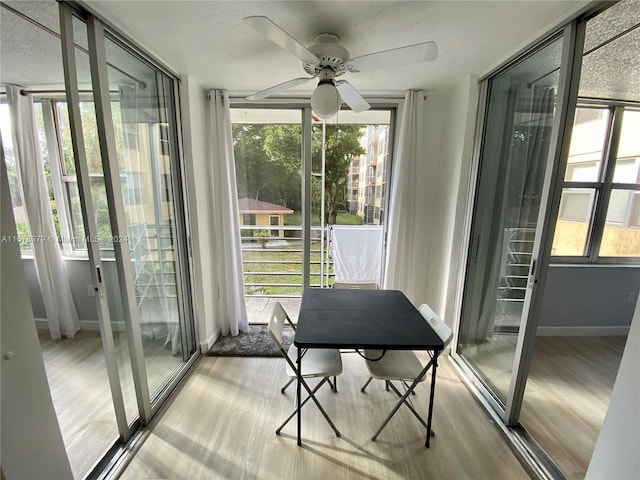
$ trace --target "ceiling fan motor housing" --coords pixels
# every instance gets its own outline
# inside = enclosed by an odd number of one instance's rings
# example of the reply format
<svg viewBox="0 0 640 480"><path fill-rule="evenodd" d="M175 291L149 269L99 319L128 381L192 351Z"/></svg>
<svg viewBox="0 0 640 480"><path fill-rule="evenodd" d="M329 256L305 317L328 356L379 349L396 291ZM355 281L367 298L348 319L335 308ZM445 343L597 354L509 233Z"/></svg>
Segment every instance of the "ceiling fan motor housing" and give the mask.
<svg viewBox="0 0 640 480"><path fill-rule="evenodd" d="M314 44L307 49L318 58L318 63L303 62L303 68L309 74L315 76L320 74L323 69L329 68L334 71L334 76L340 75L346 72L346 61L350 58L349 53L340 43L340 37L331 33L321 33L314 38Z"/></svg>

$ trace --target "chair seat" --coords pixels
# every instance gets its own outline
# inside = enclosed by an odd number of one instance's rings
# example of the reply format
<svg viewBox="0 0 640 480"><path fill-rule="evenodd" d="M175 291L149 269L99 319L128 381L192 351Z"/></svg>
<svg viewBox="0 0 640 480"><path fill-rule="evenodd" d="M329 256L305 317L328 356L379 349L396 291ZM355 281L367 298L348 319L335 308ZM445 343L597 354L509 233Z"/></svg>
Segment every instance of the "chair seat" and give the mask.
<svg viewBox="0 0 640 480"><path fill-rule="evenodd" d="M304 356L302 363L302 376L307 378L312 377L325 377L336 376L342 373L342 362L339 350L333 349L308 349ZM287 355L295 365L297 361L298 350L295 345L291 345L287 351ZM287 363L286 368L286 374L290 377L296 377L296 374L291 367Z"/></svg>
<svg viewBox="0 0 640 480"><path fill-rule="evenodd" d="M375 361L370 360L366 361L366 364L371 376L376 379L413 381L423 370L423 366L413 351L405 350L387 350L383 357L379 360ZM365 356L368 358L378 358L382 354L382 350L365 350ZM424 380L425 376L420 381Z"/></svg>

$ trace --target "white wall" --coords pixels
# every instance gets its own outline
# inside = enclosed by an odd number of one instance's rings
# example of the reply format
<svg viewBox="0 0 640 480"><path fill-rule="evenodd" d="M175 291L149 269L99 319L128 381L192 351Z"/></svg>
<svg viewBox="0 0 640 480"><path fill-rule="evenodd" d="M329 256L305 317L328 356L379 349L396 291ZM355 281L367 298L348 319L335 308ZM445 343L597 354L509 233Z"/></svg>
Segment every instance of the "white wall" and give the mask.
<svg viewBox="0 0 640 480"><path fill-rule="evenodd" d="M640 363L640 302L637 302L630 331L610 400L608 408L585 478L589 480L617 480L640 479L640 375L637 370Z"/></svg>
<svg viewBox="0 0 640 480"><path fill-rule="evenodd" d="M0 455L2 474L8 479L72 479L72 475L51 397L33 316L18 244L13 242L2 242L0 248L1 266L0 288L1 308L1 390L0 413L1 420ZM16 236L16 231L11 205L6 170L2 161L2 176L0 184L1 226L2 236Z"/></svg>
<svg viewBox="0 0 640 480"><path fill-rule="evenodd" d="M208 151L209 126L208 105L207 97L208 93L195 78L186 75L181 77L181 99L188 205L191 227L193 250L193 282L195 297L194 301L200 351L206 352L217 338L219 330L216 320L216 300L217 294L215 284L213 250L212 245L214 240L213 219L211 208L213 204L211 191L212 185L210 158Z"/></svg>
<svg viewBox="0 0 640 480"><path fill-rule="evenodd" d="M96 297L88 295L88 286L92 284L89 262L87 258L76 258L72 259L66 258L64 264L69 281L73 297L83 329L99 330L97 312ZM108 301L109 313L114 330L124 331L124 316L115 261L108 261L102 260L106 293ZM26 277L32 309L39 328L42 326L46 327L46 313L38 281L35 265L33 258L23 258L22 261Z"/></svg>
<svg viewBox="0 0 640 480"><path fill-rule="evenodd" d="M432 116L426 124L429 129L439 134L441 139L439 152L430 152L429 159L431 166L427 180L431 194L429 202L425 207L431 212L429 228L440 235L434 242L430 251L426 298L428 303L451 326L453 322L456 289L461 266L460 254L464 246L464 223L467 198L470 193L469 183L478 97L478 81L476 76L469 76L441 96L439 100L443 109L442 116Z"/></svg>

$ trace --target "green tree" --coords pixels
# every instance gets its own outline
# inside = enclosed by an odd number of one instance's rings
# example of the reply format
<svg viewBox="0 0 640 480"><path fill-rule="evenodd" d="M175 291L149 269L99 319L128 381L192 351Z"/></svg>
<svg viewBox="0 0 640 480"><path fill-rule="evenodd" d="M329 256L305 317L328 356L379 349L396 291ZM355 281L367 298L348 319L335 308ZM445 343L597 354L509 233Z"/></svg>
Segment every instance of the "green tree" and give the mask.
<svg viewBox="0 0 640 480"><path fill-rule="evenodd" d="M6 165L11 197L12 204L14 208L17 207L22 206L23 203L21 195L15 158L13 147L5 147L4 151L5 155L5 165Z"/></svg>
<svg viewBox="0 0 640 480"><path fill-rule="evenodd" d="M269 177L268 172L269 158L264 148L265 125L243 124L233 124L232 129L234 141L234 152L236 168L236 178L239 199L245 197L256 199L263 199L269 184Z"/></svg>
<svg viewBox="0 0 640 480"><path fill-rule="evenodd" d="M275 203L296 210L301 210L301 127L297 125L268 125L265 129L265 135L264 150L267 154L270 161L268 174L275 197Z"/></svg>
<svg viewBox="0 0 640 480"><path fill-rule="evenodd" d="M233 128L237 183L239 197L249 197L278 204L299 211L301 207L301 127L297 125L272 124L262 125L234 124ZM361 127L356 125L327 126L325 169L325 221L330 224L335 224L339 208L343 205L350 164L354 157L366 153L360 144ZM312 168L314 172L321 172L322 132L320 125L314 125L312 137ZM312 180L312 202L313 212L320 212L320 179L314 176Z"/></svg>
<svg viewBox="0 0 640 480"><path fill-rule="evenodd" d="M361 127L357 125L326 125L325 175L325 223L335 225L339 208L344 204L350 164L356 156L364 154L366 150L359 144L362 133ZM313 137L320 139L313 143L321 150L322 126L314 126ZM321 151L313 157L315 162L321 162ZM320 171L319 165L314 171Z"/></svg>

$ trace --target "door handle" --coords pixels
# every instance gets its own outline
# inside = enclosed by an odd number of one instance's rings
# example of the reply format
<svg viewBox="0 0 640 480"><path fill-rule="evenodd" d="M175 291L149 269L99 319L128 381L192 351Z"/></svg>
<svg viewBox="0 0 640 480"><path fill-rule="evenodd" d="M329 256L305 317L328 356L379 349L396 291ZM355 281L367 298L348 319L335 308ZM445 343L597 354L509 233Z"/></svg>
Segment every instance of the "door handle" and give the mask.
<svg viewBox="0 0 640 480"><path fill-rule="evenodd" d="M529 276L529 285L533 285L533 284L537 283L536 273L537 259L534 259L531 264Z"/></svg>

